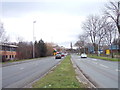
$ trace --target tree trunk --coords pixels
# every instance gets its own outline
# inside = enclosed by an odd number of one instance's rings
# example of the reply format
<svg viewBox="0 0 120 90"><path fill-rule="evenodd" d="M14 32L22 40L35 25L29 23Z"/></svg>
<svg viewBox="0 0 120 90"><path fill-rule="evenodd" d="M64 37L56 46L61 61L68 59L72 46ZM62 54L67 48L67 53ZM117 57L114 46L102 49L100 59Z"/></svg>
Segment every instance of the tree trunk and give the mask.
<svg viewBox="0 0 120 90"><path fill-rule="evenodd" d="M120 34L120 25L117 25L119 34Z"/></svg>
<svg viewBox="0 0 120 90"><path fill-rule="evenodd" d="M114 58L112 47L112 43L111 45L111 50L110 48L111 53L111 57Z"/></svg>

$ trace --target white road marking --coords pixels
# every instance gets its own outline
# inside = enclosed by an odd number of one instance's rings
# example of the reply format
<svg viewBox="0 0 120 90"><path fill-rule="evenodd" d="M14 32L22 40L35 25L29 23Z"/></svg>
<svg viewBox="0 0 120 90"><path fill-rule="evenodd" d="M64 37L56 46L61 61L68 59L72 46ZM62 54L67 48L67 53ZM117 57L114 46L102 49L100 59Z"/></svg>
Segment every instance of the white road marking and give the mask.
<svg viewBox="0 0 120 90"><path fill-rule="evenodd" d="M25 69L21 67L20 70L21 70Z"/></svg>
<svg viewBox="0 0 120 90"><path fill-rule="evenodd" d="M109 67L102 64L99 65L106 68L110 68Z"/></svg>
<svg viewBox="0 0 120 90"><path fill-rule="evenodd" d="M120 72L120 70L116 69L114 70L118 72L119 70Z"/></svg>
<svg viewBox="0 0 120 90"><path fill-rule="evenodd" d="M34 64L37 65L39 64Z"/></svg>
<svg viewBox="0 0 120 90"><path fill-rule="evenodd" d="M97 61L97 59L93 59L91 60Z"/></svg>
<svg viewBox="0 0 120 90"><path fill-rule="evenodd" d="M97 64L97 62L92 62L95 64Z"/></svg>

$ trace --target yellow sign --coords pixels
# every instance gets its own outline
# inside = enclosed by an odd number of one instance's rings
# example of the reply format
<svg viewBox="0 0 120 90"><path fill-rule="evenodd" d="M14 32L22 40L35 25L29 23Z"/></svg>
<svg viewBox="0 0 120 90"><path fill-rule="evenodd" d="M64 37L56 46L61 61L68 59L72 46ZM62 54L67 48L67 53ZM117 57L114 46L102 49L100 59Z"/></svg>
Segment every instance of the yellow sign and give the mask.
<svg viewBox="0 0 120 90"><path fill-rule="evenodd" d="M106 50L106 54L109 55L110 54L110 50Z"/></svg>
<svg viewBox="0 0 120 90"><path fill-rule="evenodd" d="M56 55L56 52L52 53L55 55Z"/></svg>

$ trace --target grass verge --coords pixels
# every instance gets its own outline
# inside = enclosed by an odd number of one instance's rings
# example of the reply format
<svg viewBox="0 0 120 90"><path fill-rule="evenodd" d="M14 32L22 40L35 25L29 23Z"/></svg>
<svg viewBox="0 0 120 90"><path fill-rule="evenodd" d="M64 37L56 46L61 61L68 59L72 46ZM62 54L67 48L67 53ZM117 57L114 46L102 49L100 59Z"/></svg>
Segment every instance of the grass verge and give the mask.
<svg viewBox="0 0 120 90"><path fill-rule="evenodd" d="M81 88L81 87L83 88L82 84L78 82L77 78L76 80L76 75L74 69L72 65L72 62L70 60L70 56L67 56L61 63L61 64L56 67L53 71L53 72L50 73L45 76L31 86L34 88Z"/></svg>
<svg viewBox="0 0 120 90"><path fill-rule="evenodd" d="M99 59L111 61L120 61L120 59L116 58L105 57L92 55L88 55L88 57Z"/></svg>

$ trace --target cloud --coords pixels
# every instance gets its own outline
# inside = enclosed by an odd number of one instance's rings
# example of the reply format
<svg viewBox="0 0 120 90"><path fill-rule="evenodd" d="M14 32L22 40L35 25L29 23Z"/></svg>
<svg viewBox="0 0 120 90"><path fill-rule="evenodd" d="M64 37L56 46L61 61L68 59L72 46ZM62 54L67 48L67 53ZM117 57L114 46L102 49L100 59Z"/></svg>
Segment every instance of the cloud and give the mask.
<svg viewBox="0 0 120 90"><path fill-rule="evenodd" d="M78 2L76 3L81 2L104 2L109 0L4 0L1 2L46 2L44 3L50 2L48 3L54 2L58 3L62 2L66 3L64 2Z"/></svg>
<svg viewBox="0 0 120 90"><path fill-rule="evenodd" d="M105 1L97 0L54 0L11 0L5 0L2 2L3 10L3 16L4 16L2 20L4 22L4 26L6 31L12 38L11 40L13 41L17 40L15 39L20 36L24 38L24 40L28 41L32 41L33 39L33 21L36 21L36 23L34 23L35 34L36 40L40 40L41 38L47 42L53 41L54 42L60 44L62 44L66 42L68 43L72 41L73 42L75 42L76 41L79 34L83 33L82 28L81 30L82 24L82 23L89 14L96 14L100 13L100 8L103 7Z"/></svg>
<svg viewBox="0 0 120 90"><path fill-rule="evenodd" d="M78 33L82 32L80 28L80 24L85 18L86 17L78 16L73 16L65 14L58 14L42 13L32 13L30 16L30 14L20 18L7 18L7 19L5 18L3 19L5 27L5 30L9 33L13 33L14 36L11 37L17 38L20 34L20 36L24 37L24 40L32 41L33 39L33 21L36 21L36 23L34 23L34 27L36 40L40 40L41 38L47 42L51 42L52 41L59 44L60 43L64 42L68 42L76 39ZM75 36L76 34L76 38Z"/></svg>

